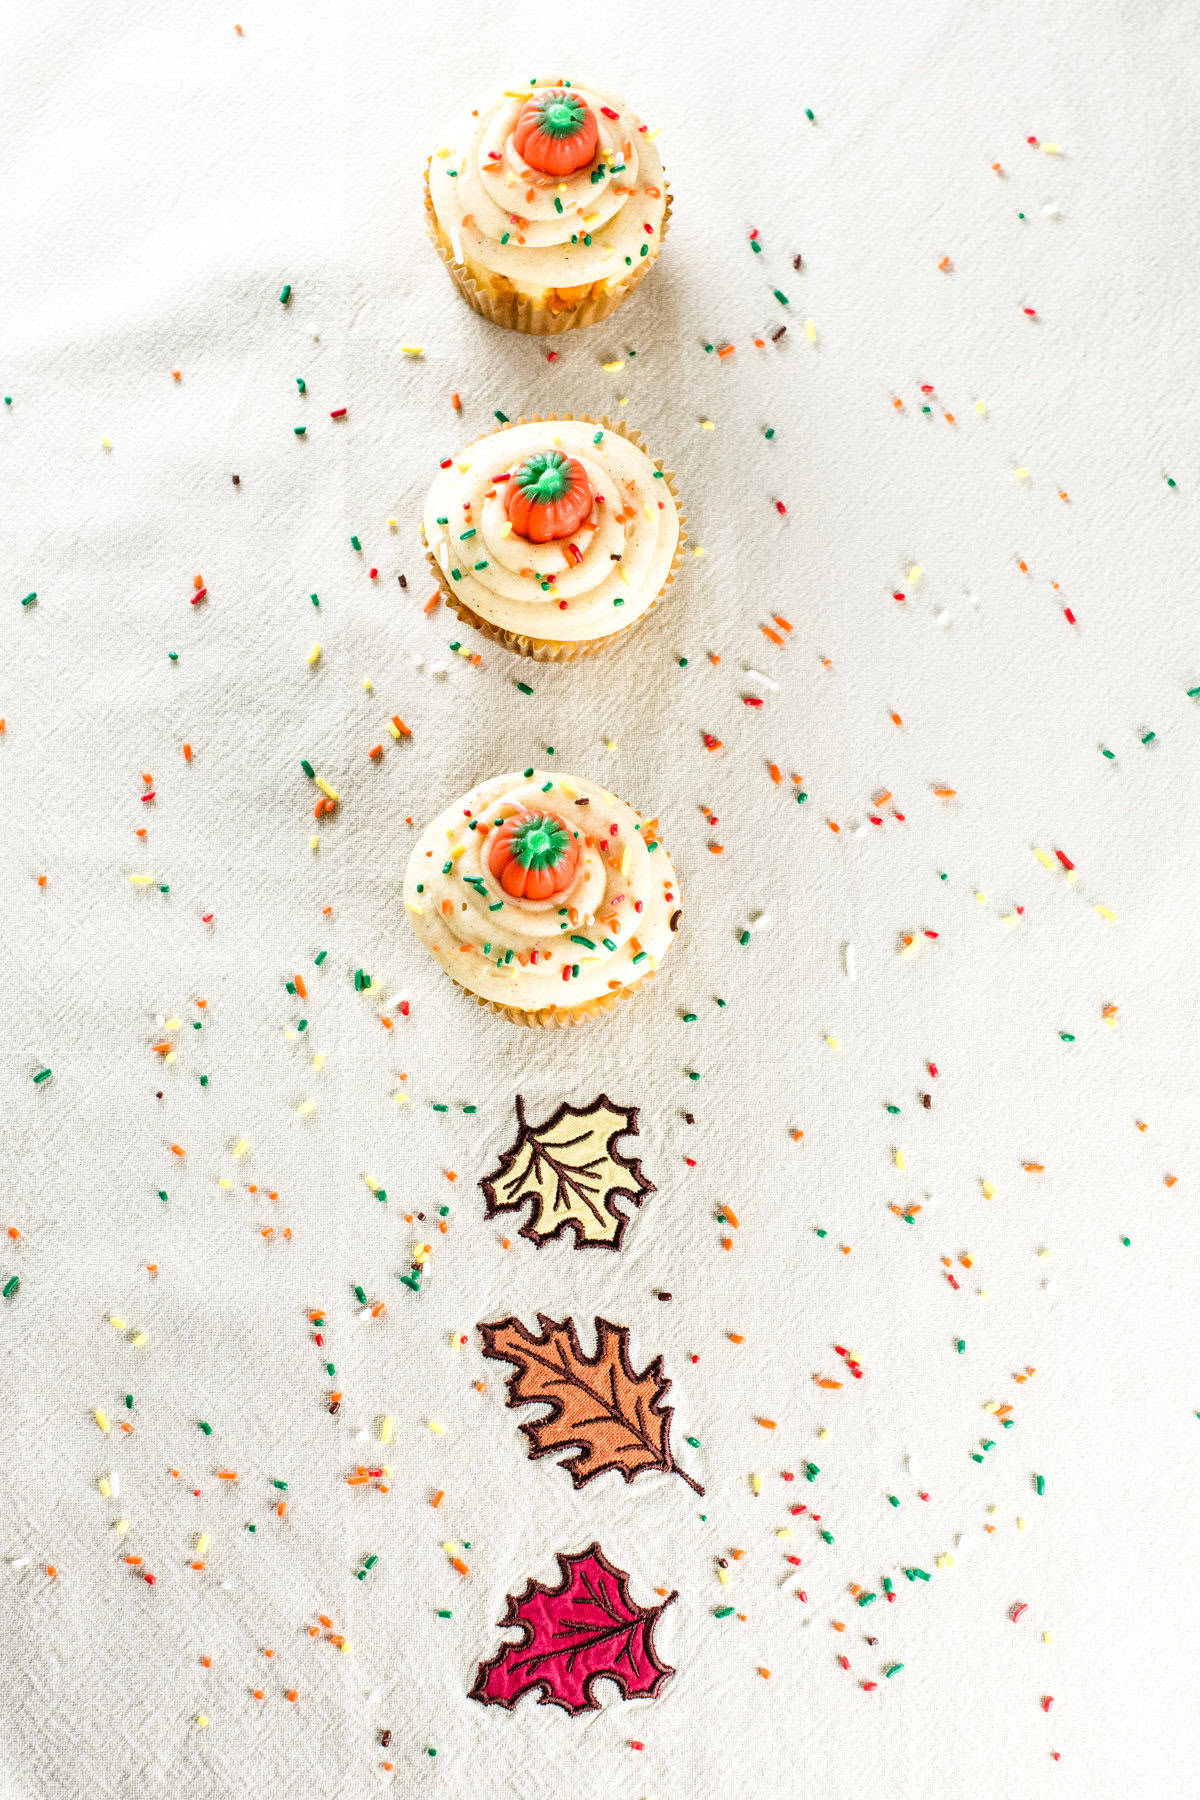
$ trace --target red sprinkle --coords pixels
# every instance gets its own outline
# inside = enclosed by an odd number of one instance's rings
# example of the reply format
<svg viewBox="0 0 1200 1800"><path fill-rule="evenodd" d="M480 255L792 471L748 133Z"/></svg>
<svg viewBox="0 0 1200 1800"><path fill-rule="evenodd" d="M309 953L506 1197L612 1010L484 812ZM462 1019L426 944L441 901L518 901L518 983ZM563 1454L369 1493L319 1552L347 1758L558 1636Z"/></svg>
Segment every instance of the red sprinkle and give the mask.
<svg viewBox="0 0 1200 1800"><path fill-rule="evenodd" d="M787 511L786 505L782 501L776 500L775 505L778 514L785 515Z"/></svg>
<svg viewBox="0 0 1200 1800"><path fill-rule="evenodd" d="M927 1063L928 1071L932 1078L937 1078L939 1073L937 1065L931 1062Z"/></svg>
<svg viewBox="0 0 1200 1800"><path fill-rule="evenodd" d="M337 419L346 416L348 410L345 406L331 411L329 416L333 419Z"/></svg>

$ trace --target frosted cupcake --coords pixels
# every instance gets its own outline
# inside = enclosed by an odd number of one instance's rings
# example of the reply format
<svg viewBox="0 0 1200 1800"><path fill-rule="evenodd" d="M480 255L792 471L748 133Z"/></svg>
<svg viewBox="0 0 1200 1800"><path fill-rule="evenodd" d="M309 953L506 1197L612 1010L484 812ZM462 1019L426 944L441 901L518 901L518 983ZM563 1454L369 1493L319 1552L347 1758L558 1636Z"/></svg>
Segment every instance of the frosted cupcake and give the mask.
<svg viewBox="0 0 1200 1800"><path fill-rule="evenodd" d="M556 333L609 318L657 259L670 216L670 197L657 150L646 128L621 101L599 89L574 83L546 81L507 91L490 107L473 113L459 139L434 153L426 170L426 213L431 235L456 286L472 308L499 325L532 334Z"/></svg>
<svg viewBox="0 0 1200 1800"><path fill-rule="evenodd" d="M637 433L601 420L562 416L520 421L478 440L443 464L426 500L423 525L428 558L447 600L462 620L513 651L544 661L565 661L597 652L650 611L679 568L685 536L672 475L649 457Z"/></svg>
<svg viewBox="0 0 1200 1800"><path fill-rule="evenodd" d="M536 771L529 777L508 773L480 784L431 821L413 849L404 880L404 900L413 929L447 974L481 1004L522 1024L548 1027L574 1023L612 1008L653 976L680 923L676 875L656 828L599 783Z"/></svg>

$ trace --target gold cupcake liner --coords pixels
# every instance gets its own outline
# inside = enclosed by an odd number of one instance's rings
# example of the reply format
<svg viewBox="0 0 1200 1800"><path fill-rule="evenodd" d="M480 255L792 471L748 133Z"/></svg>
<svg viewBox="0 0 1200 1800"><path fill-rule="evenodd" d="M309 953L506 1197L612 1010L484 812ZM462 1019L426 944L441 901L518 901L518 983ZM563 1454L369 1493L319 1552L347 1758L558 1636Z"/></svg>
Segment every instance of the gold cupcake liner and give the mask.
<svg viewBox="0 0 1200 1800"><path fill-rule="evenodd" d="M490 286L486 270L481 283L454 259L450 243L438 220L430 195L429 176L432 158L428 158L424 178L424 202L428 233L455 287L473 310L500 327L531 335L554 335L601 322L615 313L657 261L657 256L639 260L639 265L612 288L593 283L587 286L584 299L558 306ZM663 182L665 205L659 235L659 252L667 234L672 207L671 193L664 174Z"/></svg>
<svg viewBox="0 0 1200 1800"><path fill-rule="evenodd" d="M666 588L672 585L682 561L684 547L687 541L686 518L681 509L674 474L650 456L647 445L639 432L623 423L614 424L603 416L558 414L522 416L512 424L570 421L589 423L628 440L643 452L662 473L676 505L678 524L678 539L672 561L658 595L642 613L615 631L596 638L572 641L545 639L506 630L483 619L460 599L448 582L432 551L426 546L425 556L445 601L461 620L489 639L516 653L544 662L569 662L593 655L632 630L655 609ZM489 431L464 446L464 450L497 434Z"/></svg>
<svg viewBox="0 0 1200 1800"><path fill-rule="evenodd" d="M618 1003L630 997L653 978L655 971L650 971L635 981L586 1003L574 1006L546 1006L533 1010L526 1010L484 998L451 977L459 987L481 1006L522 1026L552 1029L580 1023L615 1009Z"/></svg>

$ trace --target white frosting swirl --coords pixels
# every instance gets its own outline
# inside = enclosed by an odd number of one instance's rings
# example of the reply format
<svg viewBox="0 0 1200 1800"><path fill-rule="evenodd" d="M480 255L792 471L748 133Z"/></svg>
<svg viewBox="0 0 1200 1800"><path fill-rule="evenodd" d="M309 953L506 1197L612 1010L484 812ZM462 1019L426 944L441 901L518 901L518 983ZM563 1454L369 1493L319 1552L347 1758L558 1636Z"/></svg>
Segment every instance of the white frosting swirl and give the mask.
<svg viewBox="0 0 1200 1800"><path fill-rule="evenodd" d="M645 127L616 96L573 82L569 90L587 101L599 129L596 155L588 166L564 177L532 169L515 147L512 137L523 107L534 93L566 85L550 79L509 93L473 118L466 138L436 151L430 168L430 197L456 262L506 278L519 292L539 300L551 289L575 289L597 283L609 289L657 256L668 195L661 162Z"/></svg>
<svg viewBox="0 0 1200 1800"><path fill-rule="evenodd" d="M404 901L416 934L456 982L482 997L529 1012L551 1006L568 1009L614 994L655 970L679 923L678 886L671 861L652 826L604 787L583 779L537 772L529 779L513 773L482 783L438 816L422 834L410 857L404 883ZM548 901L531 901L506 894L488 865L489 838L499 823L517 811L552 812L574 836L580 852L571 886Z"/></svg>
<svg viewBox="0 0 1200 1800"><path fill-rule="evenodd" d="M557 419L518 424L479 440L440 470L427 498L423 522L426 542L450 588L476 615L501 629L545 640L582 641L607 636L629 625L650 607L668 578L681 536L678 510L666 476L637 445L619 433L590 421ZM590 513L567 540L533 544L512 530L505 507L509 482L525 459L549 448L563 451L582 465L594 497Z"/></svg>

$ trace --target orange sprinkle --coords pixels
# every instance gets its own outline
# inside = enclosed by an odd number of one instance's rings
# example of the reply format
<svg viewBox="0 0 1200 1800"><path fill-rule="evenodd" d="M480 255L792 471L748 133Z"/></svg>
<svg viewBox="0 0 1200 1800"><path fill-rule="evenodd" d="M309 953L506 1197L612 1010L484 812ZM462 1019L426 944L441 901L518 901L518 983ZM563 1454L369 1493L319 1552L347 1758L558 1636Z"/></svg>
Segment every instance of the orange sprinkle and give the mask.
<svg viewBox="0 0 1200 1800"><path fill-rule="evenodd" d="M743 1335L730 1332L727 1335L730 1342L737 1344L741 1344L746 1341Z"/></svg>
<svg viewBox="0 0 1200 1800"><path fill-rule="evenodd" d="M885 790L877 794L873 803L878 807L882 806L893 797L890 790Z"/></svg>
<svg viewBox="0 0 1200 1800"><path fill-rule="evenodd" d="M393 1020L386 1016L381 1015L380 1021L384 1028L389 1030L393 1029Z"/></svg>
<svg viewBox="0 0 1200 1800"><path fill-rule="evenodd" d="M717 854L724 854L724 844L719 844L713 843L708 846L710 853Z"/></svg>
<svg viewBox="0 0 1200 1800"><path fill-rule="evenodd" d="M903 723L901 715L894 711L889 714L892 721L897 727L901 727Z"/></svg>
<svg viewBox="0 0 1200 1800"><path fill-rule="evenodd" d="M151 1047L154 1052L162 1054L170 1051L173 1048L169 1040L157 1043Z"/></svg>
<svg viewBox="0 0 1200 1800"><path fill-rule="evenodd" d="M193 1561L190 1565L191 1569L195 1571L202 1571L205 1567L205 1563L202 1561Z"/></svg>
<svg viewBox="0 0 1200 1800"><path fill-rule="evenodd" d="M393 715L390 722L405 736L412 736L411 730L398 716Z"/></svg>
<svg viewBox="0 0 1200 1800"><path fill-rule="evenodd" d="M295 1702L298 1698L298 1690L292 1689L286 1692L285 1698L290 1702Z"/></svg>
<svg viewBox="0 0 1200 1800"><path fill-rule="evenodd" d="M382 757L383 751L383 747L381 743L375 746L368 751L368 755L369 759L377 759Z"/></svg>
<svg viewBox="0 0 1200 1800"><path fill-rule="evenodd" d="M760 626L760 630L775 644L782 647L784 639L777 632L766 626Z"/></svg>
<svg viewBox="0 0 1200 1800"><path fill-rule="evenodd" d="M190 743L186 742L183 745L183 753L185 761L190 762L192 759L192 748Z"/></svg>
<svg viewBox="0 0 1200 1800"><path fill-rule="evenodd" d="M728 1223L735 1229L740 1229L740 1222L737 1216L728 1205L723 1205L721 1210Z"/></svg>
<svg viewBox="0 0 1200 1800"><path fill-rule="evenodd" d="M457 1557L450 1558L453 1567L464 1577L468 1576L470 1572L469 1568L461 1558Z"/></svg>
<svg viewBox="0 0 1200 1800"><path fill-rule="evenodd" d="M718 359L724 359L735 353L735 346L731 345L727 345L718 351Z"/></svg>
<svg viewBox="0 0 1200 1800"><path fill-rule="evenodd" d="M318 1615L320 1624L327 1629L332 1629L332 1619L325 1615L322 1614Z"/></svg>
<svg viewBox="0 0 1200 1800"><path fill-rule="evenodd" d="M777 764L772 763L768 765L771 781L777 785L780 784L782 780L781 770Z"/></svg>
<svg viewBox="0 0 1200 1800"><path fill-rule="evenodd" d="M204 585L204 580L202 574L196 574L194 577L194 590L199 591Z"/></svg>
<svg viewBox="0 0 1200 1800"><path fill-rule="evenodd" d="M47 1564L46 1571L49 1578L56 1578L57 1574L57 1570L54 1564Z"/></svg>
<svg viewBox="0 0 1200 1800"><path fill-rule="evenodd" d="M201 1657L201 1666L210 1669L212 1661L211 1657L206 1655Z"/></svg>
<svg viewBox="0 0 1200 1800"><path fill-rule="evenodd" d="M236 1471L218 1471L218 1478L224 1480L235 1480L239 1478Z"/></svg>
<svg viewBox="0 0 1200 1800"><path fill-rule="evenodd" d="M956 797L957 791L952 788L946 787L936 787L932 790L937 797Z"/></svg>
<svg viewBox="0 0 1200 1800"><path fill-rule="evenodd" d="M733 1247L733 1240L728 1237L722 1238L722 1247L726 1252L730 1252Z"/></svg>
<svg viewBox="0 0 1200 1800"><path fill-rule="evenodd" d="M170 1145L171 1152L179 1157L183 1158L186 1154L184 1148L174 1143Z"/></svg>
<svg viewBox="0 0 1200 1800"><path fill-rule="evenodd" d="M444 1173L446 1179L452 1183L457 1180L457 1172L453 1170L445 1170Z"/></svg>
<svg viewBox="0 0 1200 1800"><path fill-rule="evenodd" d="M1028 574L1028 565L1024 560L1018 559L1018 567L1021 572Z"/></svg>
<svg viewBox="0 0 1200 1800"><path fill-rule="evenodd" d="M789 1133L793 1142L797 1142L803 1139L805 1133L800 1129L794 1129Z"/></svg>
<svg viewBox="0 0 1200 1800"><path fill-rule="evenodd" d="M767 1668L759 1665L758 1672L761 1678L767 1679L771 1679L771 1671Z"/></svg>
<svg viewBox="0 0 1200 1800"><path fill-rule="evenodd" d="M437 1509L440 1505L444 1497L444 1490L438 1489L432 1497L430 1502L432 1509Z"/></svg>
<svg viewBox="0 0 1200 1800"><path fill-rule="evenodd" d="M836 834L840 834L841 829L839 824L831 820L826 822L827 823L831 831Z"/></svg>
<svg viewBox="0 0 1200 1800"><path fill-rule="evenodd" d="M8 1235L12 1240L16 1241L21 1235L18 1229L14 1226L11 1226L7 1228L8 1230Z"/></svg>
<svg viewBox="0 0 1200 1800"><path fill-rule="evenodd" d="M431 613L437 606L440 600L441 596L440 590L435 590L423 606L423 612L427 615Z"/></svg>
<svg viewBox="0 0 1200 1800"><path fill-rule="evenodd" d="M777 614L772 615L775 622L786 632L790 632L794 629L791 623L781 615Z"/></svg>
<svg viewBox="0 0 1200 1800"><path fill-rule="evenodd" d="M1164 1175L1164 1185L1169 1188L1173 1187L1177 1182L1177 1177L1173 1175Z"/></svg>
<svg viewBox="0 0 1200 1800"><path fill-rule="evenodd" d="M840 1632L844 1632L846 1628L844 1623L836 1620L832 1620L831 1623L834 1630Z"/></svg>
<svg viewBox="0 0 1200 1800"><path fill-rule="evenodd" d="M1026 1172L1044 1172L1045 1166L1039 1163L1033 1162L1025 1162L1021 1165Z"/></svg>
<svg viewBox="0 0 1200 1800"><path fill-rule="evenodd" d="M295 987L297 995L301 998L307 998L307 990L303 978L297 973L293 978L293 983Z"/></svg>
<svg viewBox="0 0 1200 1800"><path fill-rule="evenodd" d="M127 1555L124 1559L127 1564L133 1566L141 1566L144 1560L141 1556L135 1555Z"/></svg>
<svg viewBox="0 0 1200 1800"><path fill-rule="evenodd" d="M257 1690L253 1690L252 1697L258 1700L262 1700L264 1697L264 1690L258 1689Z"/></svg>
<svg viewBox="0 0 1200 1800"><path fill-rule="evenodd" d="M814 1376L814 1381L819 1388L830 1390L840 1389L843 1384L833 1379Z"/></svg>
<svg viewBox="0 0 1200 1800"><path fill-rule="evenodd" d="M758 1418L756 1422L764 1429L774 1430L777 1429L777 1422L773 1420L765 1418Z"/></svg>
<svg viewBox="0 0 1200 1800"><path fill-rule="evenodd" d="M893 397L892 401L893 407L897 410L903 410L903 400L897 397Z"/></svg>
<svg viewBox="0 0 1200 1800"><path fill-rule="evenodd" d="M276 1511L277 1517L282 1519L287 1513L287 1501L281 1501L277 1504Z"/></svg>
<svg viewBox="0 0 1200 1800"><path fill-rule="evenodd" d="M462 404L458 392L454 392L451 397L452 408L457 412L462 411Z"/></svg>

